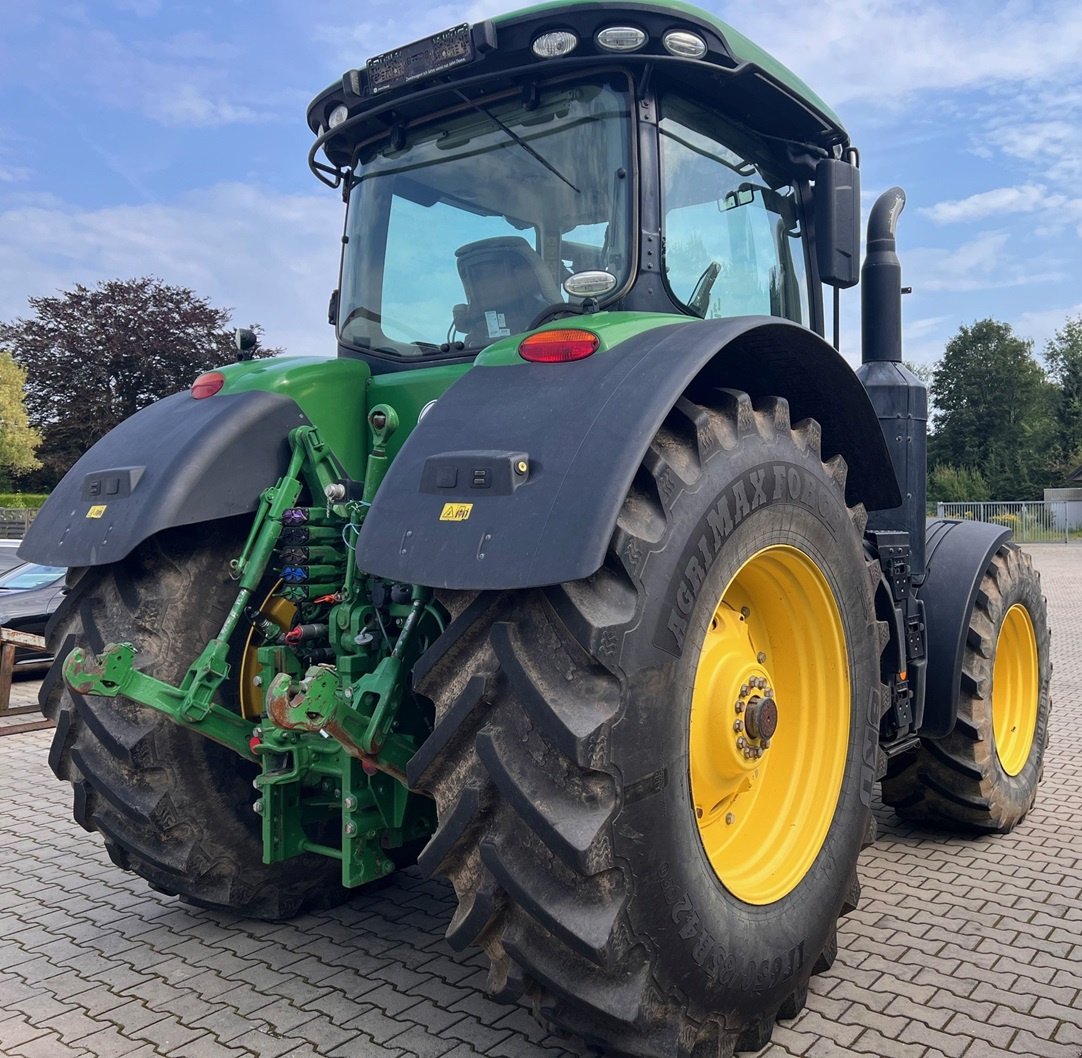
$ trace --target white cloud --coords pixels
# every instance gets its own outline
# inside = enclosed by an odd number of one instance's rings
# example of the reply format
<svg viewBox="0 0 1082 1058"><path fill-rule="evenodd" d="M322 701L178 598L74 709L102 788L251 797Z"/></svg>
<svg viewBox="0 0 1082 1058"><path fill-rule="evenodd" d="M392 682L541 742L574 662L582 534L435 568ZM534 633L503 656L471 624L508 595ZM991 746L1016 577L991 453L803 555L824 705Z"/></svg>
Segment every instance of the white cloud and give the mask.
<svg viewBox="0 0 1082 1058"><path fill-rule="evenodd" d="M1072 306L1061 308L1034 310L1021 313L1011 325L1020 336L1033 340L1035 352L1041 353L1056 331L1060 330L1068 318L1082 318L1082 302Z"/></svg>
<svg viewBox="0 0 1082 1058"><path fill-rule="evenodd" d="M1062 206L1066 201L1065 197L1054 193L1050 195L1043 185L1027 184L1018 186L1000 188L971 195L964 199L940 202L930 207L921 208L920 212L937 223L944 224L972 221L1007 214L1029 213Z"/></svg>
<svg viewBox="0 0 1082 1058"><path fill-rule="evenodd" d="M1065 273L1054 267L1058 262L1041 259L1035 261L1021 260L1004 252L1011 235L1003 230L982 233L953 249L919 248L907 252L903 264L906 285L912 285L917 293L955 293L985 291L1058 282L1066 278Z"/></svg>
<svg viewBox="0 0 1082 1058"><path fill-rule="evenodd" d="M48 84L56 69L63 69L68 80L110 107L136 111L163 125L201 127L262 121L276 116L274 105L255 93L248 80L235 74L236 48L195 32L160 38L67 23L53 28L36 61L31 61L22 74L27 86L48 101L51 97Z"/></svg>
<svg viewBox="0 0 1082 1058"><path fill-rule="evenodd" d="M341 202L332 194L276 195L242 184L220 184L167 203L78 210L63 202L47 201L0 212L0 319L10 320L28 313L25 295L51 295L81 282L91 286L99 280L154 275L167 282L187 286L217 305L233 308L236 325L263 324L268 344L281 345L290 353L334 354L334 335L325 322L326 301L337 280L338 233L341 227Z"/></svg>
<svg viewBox="0 0 1082 1058"><path fill-rule="evenodd" d="M704 5L718 13L791 66L830 102L864 99L884 108L897 104L900 96L942 90L1027 82L1075 82L1082 53L1082 6L1066 0L1046 4L1008 3L992 9L977 0L955 0L949 5L922 0L901 5L889 0L841 0L827 5L790 0L755 6L713 2Z"/></svg>

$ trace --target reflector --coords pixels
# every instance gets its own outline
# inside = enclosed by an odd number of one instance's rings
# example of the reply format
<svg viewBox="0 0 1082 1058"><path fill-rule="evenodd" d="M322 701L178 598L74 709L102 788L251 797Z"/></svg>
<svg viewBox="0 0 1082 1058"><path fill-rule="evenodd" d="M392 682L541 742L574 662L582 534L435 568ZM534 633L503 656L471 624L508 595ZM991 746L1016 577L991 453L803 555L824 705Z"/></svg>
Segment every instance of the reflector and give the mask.
<svg viewBox="0 0 1082 1058"><path fill-rule="evenodd" d="M573 329L560 329L539 332L528 337L521 342L518 349L519 355L525 360L536 363L565 363L583 359L593 354L601 346L598 336L589 331Z"/></svg>
<svg viewBox="0 0 1082 1058"><path fill-rule="evenodd" d="M195 399L203 399L214 395L220 391L224 385L225 377L219 372L214 371L201 374L195 379L191 387L191 396Z"/></svg>

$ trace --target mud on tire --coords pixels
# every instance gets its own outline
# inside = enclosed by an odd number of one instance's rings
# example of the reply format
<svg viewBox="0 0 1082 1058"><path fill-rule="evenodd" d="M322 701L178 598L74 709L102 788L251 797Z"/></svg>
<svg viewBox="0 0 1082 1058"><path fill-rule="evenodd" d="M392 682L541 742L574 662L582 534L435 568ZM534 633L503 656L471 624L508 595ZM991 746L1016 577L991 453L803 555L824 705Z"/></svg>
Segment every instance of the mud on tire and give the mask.
<svg viewBox="0 0 1082 1058"><path fill-rule="evenodd" d="M75 694L61 679L61 663L75 645L99 653L108 642L130 641L138 645L137 667L175 684L219 628L238 590L228 576L228 561L237 553L246 525L228 521L166 531L146 542L121 563L73 572L67 597L47 628L47 640L57 659L41 687L40 702L43 713L57 722L49 760L54 773L74 786L74 819L89 831L100 832L113 863L146 879L154 889L192 903L268 919L287 918L305 909L336 904L349 894L337 884L338 863L310 855L271 866L263 865L259 819L252 810L256 766L201 735L178 726L159 713L123 698L109 699ZM226 694L222 704L236 706Z"/></svg>
<svg viewBox="0 0 1082 1058"><path fill-rule="evenodd" d="M762 1047L776 1018L794 1017L803 1005L810 975L830 966L836 952L836 919L857 904L857 853L871 838L870 804L882 702L877 662L885 631L875 620L871 589L879 574L862 553L863 509L845 507L845 462L820 460L818 425L810 420L791 428L786 402L722 390L679 402L652 443L620 514L604 568L586 580L546 589L443 598L455 619L416 669L415 686L436 704L437 727L410 764L410 784L436 796L440 826L419 861L423 870L448 876L459 899L447 936L456 949L479 943L490 957L489 990L500 999L527 1001L545 1022L614 1054L713 1057ZM748 557L775 546L796 548L820 567L838 604L849 662L848 737L840 793L821 850L798 885L781 899L757 906L732 897L711 867L699 835L689 789L689 708L700 646L718 598ZM730 519L713 534L724 499ZM700 570L687 579L692 558Z"/></svg>

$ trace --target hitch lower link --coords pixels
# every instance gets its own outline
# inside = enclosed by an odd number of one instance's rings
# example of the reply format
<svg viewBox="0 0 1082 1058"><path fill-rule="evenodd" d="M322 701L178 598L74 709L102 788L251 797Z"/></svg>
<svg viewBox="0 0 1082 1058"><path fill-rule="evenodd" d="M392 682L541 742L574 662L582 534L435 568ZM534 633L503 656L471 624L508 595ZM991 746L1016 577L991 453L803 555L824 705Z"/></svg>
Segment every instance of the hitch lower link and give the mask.
<svg viewBox="0 0 1082 1058"><path fill-rule="evenodd" d="M76 646L62 664L63 679L75 693L109 698L123 696L149 708L261 765L254 784L261 795L252 807L262 819L263 861L268 864L309 852L341 860L343 886L362 885L394 870L387 850L427 836L434 827L434 805L407 790L405 768L416 747L414 739L396 732L408 669L425 636L417 631L424 615L432 612L430 591L413 586L408 611L388 652L371 670L358 675L354 663L350 678L331 665L313 664L302 679L281 670L267 683L262 716L257 722L220 705L213 698L230 677L230 644L268 568L283 527L301 492L304 477L312 493L325 492L331 512L333 490L342 473L312 427L299 427L289 434L293 452L287 473L265 494L241 556L231 564L239 592L218 635L209 641L176 687L134 667L138 649L130 643L110 643L98 657ZM350 547L341 596L344 606L355 606L356 556ZM352 525L351 508L334 504L334 513ZM372 473L371 491L378 485L378 473ZM338 825L339 843L329 836Z"/></svg>

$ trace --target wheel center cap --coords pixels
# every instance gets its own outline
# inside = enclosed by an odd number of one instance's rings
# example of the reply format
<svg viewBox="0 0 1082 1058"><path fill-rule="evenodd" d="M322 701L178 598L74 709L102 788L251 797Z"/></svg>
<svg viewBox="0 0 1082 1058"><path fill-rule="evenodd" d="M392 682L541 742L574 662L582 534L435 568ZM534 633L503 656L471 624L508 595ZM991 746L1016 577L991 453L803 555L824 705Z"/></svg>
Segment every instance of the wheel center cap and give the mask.
<svg viewBox="0 0 1082 1058"><path fill-rule="evenodd" d="M772 739L776 731L778 722L778 713L776 701L773 697L753 697L748 703L745 713L745 723L748 734L753 738L766 741Z"/></svg>

